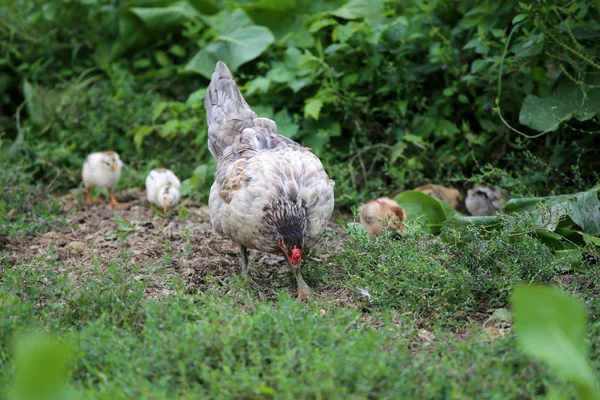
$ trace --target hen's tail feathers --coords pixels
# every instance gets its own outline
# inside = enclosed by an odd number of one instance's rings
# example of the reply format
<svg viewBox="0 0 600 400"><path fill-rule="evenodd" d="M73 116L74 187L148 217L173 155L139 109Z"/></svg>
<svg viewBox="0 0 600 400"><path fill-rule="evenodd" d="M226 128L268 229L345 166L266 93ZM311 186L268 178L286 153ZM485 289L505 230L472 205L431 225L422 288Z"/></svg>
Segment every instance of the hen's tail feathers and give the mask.
<svg viewBox="0 0 600 400"><path fill-rule="evenodd" d="M221 129L221 125L231 117L244 112L244 111L251 112L250 108L243 97L230 71L224 63L220 61L216 64L215 71L212 76L205 98L205 107L207 115L209 149L214 157L218 159L224 147L225 142L231 142L232 138L227 137L238 133L234 131L225 132Z"/></svg>

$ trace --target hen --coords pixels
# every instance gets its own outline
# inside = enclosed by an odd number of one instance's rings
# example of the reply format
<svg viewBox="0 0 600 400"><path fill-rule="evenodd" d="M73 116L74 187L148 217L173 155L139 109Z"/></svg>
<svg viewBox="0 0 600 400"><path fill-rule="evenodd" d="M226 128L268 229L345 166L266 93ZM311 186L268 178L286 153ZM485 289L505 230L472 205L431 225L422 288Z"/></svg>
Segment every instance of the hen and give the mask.
<svg viewBox="0 0 600 400"><path fill-rule="evenodd" d="M474 216L491 216L503 208L505 204L510 198L508 192L501 188L493 186L480 185L468 190L465 202L466 207L470 214Z"/></svg>
<svg viewBox="0 0 600 400"><path fill-rule="evenodd" d="M389 198L383 197L363 205L359 209L360 223L367 231L370 236L379 236L384 226L389 230L402 232L404 228L403 224L407 218L406 212L397 202Z"/></svg>
<svg viewBox="0 0 600 400"><path fill-rule="evenodd" d="M251 109L238 89L231 73L224 63L218 62L205 97L208 126L208 148L217 162L215 181L211 188L209 200L210 217L213 228L220 234L230 238L241 247L242 275L249 276L247 249L283 255L296 279L298 287L298 297L303 300L309 298L310 290L302 276L300 269L302 258L317 242L323 233L334 206L334 182L329 179L320 160L308 149L288 138L276 133L276 123L270 119L258 117Z"/></svg>

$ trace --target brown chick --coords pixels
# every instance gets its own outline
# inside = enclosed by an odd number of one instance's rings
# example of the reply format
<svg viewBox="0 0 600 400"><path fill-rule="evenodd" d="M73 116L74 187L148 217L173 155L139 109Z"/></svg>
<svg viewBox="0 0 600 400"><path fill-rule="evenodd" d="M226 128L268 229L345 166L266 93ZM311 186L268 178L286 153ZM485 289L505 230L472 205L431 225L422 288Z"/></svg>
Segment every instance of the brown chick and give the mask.
<svg viewBox="0 0 600 400"><path fill-rule="evenodd" d="M415 189L414 190L422 192L426 194L444 202L454 209L457 210L463 198L462 194L456 189L452 187L446 187L439 185L432 184L428 184Z"/></svg>
<svg viewBox="0 0 600 400"><path fill-rule="evenodd" d="M404 223L407 219L406 212L399 206L397 202L389 198L383 197L363 205L359 208L360 222L362 226L366 229L370 236L374 236L380 235L383 226L392 231L397 231L402 232L404 229Z"/></svg>

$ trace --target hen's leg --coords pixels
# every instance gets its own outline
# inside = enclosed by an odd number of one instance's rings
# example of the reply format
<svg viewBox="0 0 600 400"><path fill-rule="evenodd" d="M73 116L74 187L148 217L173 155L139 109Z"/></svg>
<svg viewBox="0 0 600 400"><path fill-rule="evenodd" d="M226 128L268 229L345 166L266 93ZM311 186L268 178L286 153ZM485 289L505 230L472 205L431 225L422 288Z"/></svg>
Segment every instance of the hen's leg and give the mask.
<svg viewBox="0 0 600 400"><path fill-rule="evenodd" d="M122 204L118 202L114 196L114 193L112 188L109 188L110 201L109 205L113 206L117 206Z"/></svg>
<svg viewBox="0 0 600 400"><path fill-rule="evenodd" d="M297 295L300 300L305 301L310 298L310 289L304 280L301 273L300 269L300 265L290 265L290 268L296 279L298 287Z"/></svg>
<svg viewBox="0 0 600 400"><path fill-rule="evenodd" d="M242 275L244 278L249 276L248 255L246 246L240 244L241 254L241 261Z"/></svg>
<svg viewBox="0 0 600 400"><path fill-rule="evenodd" d="M88 204L92 204L93 203L93 199L90 186L86 188L87 192L87 202Z"/></svg>

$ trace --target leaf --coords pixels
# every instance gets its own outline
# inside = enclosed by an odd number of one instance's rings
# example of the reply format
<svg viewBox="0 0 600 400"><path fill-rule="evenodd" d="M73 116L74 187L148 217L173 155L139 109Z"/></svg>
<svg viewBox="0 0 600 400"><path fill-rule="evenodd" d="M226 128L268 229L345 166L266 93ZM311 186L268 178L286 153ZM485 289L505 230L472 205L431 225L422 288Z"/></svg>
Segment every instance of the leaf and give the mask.
<svg viewBox="0 0 600 400"><path fill-rule="evenodd" d="M586 344L586 323L587 317L584 304L580 301L553 287L525 286L519 286L514 291L511 297L511 301L514 311L515 328L517 333L517 338L524 352L545 362L551 366L560 377L571 380L575 383L580 398L587 399L598 398L595 375L588 361L588 348Z"/></svg>
<svg viewBox="0 0 600 400"><path fill-rule="evenodd" d="M319 119L320 111L323 105L323 104L322 100L313 98L306 100L304 108L304 111L305 117L310 117L316 120L318 120Z"/></svg>
<svg viewBox="0 0 600 400"><path fill-rule="evenodd" d="M254 25L253 22L243 9L236 9L232 11L224 10L210 17L206 17L207 24L220 34L226 35L240 28Z"/></svg>
<svg viewBox="0 0 600 400"><path fill-rule="evenodd" d="M513 25L518 23L522 21L527 18L528 15L526 14L518 14L513 18L512 23Z"/></svg>
<svg viewBox="0 0 600 400"><path fill-rule="evenodd" d="M135 145L138 150L140 149L143 142L144 138L153 132L153 127L149 126L139 126L135 128L134 128L127 133L126 136L133 136Z"/></svg>
<svg viewBox="0 0 600 400"><path fill-rule="evenodd" d="M166 67L170 65L172 65L172 61L164 51L157 51L155 54L155 58L158 64L162 67Z"/></svg>
<svg viewBox="0 0 600 400"><path fill-rule="evenodd" d="M199 20L200 15L193 6L186 1L179 1L169 6L163 7L133 7L129 9L131 13L139 18L149 30L156 32L157 31L166 31L181 25L191 19Z"/></svg>
<svg viewBox="0 0 600 400"><path fill-rule="evenodd" d="M425 230L433 234L438 234L441 230L442 224L446 219L446 215L439 201L430 196L418 191L408 190L397 195L394 199L407 213L407 221L416 221L422 225Z"/></svg>
<svg viewBox="0 0 600 400"><path fill-rule="evenodd" d="M11 398L18 400L28 400L32 399L43 400L57 399L66 400L76 399L77 397L68 383L70 372L69 362L71 357L71 350L68 346L53 339L43 332L35 332L18 339L14 351L14 384Z"/></svg>
<svg viewBox="0 0 600 400"><path fill-rule="evenodd" d="M204 106L204 100L206 93L207 89L205 88L200 88L189 95L185 103L185 106L189 108L200 108Z"/></svg>
<svg viewBox="0 0 600 400"><path fill-rule="evenodd" d="M570 201L571 208L569 215L573 221L580 227L581 227L584 233L594 236L600 235L600 201L598 201L598 194L593 190L591 191L583 192L574 199Z"/></svg>
<svg viewBox="0 0 600 400"><path fill-rule="evenodd" d="M382 14L384 4L384 0L351 0L336 10L328 13L330 14L343 19L350 20L361 18L371 17Z"/></svg>
<svg viewBox="0 0 600 400"><path fill-rule="evenodd" d="M519 118L520 123L533 129L541 132L550 131L555 131L562 121L566 121L574 117L581 121L589 120L600 113L600 88L591 88L585 94L582 90L581 87L567 79L562 81L558 86L555 92L550 97L539 97L532 95L527 96L521 107Z"/></svg>
<svg viewBox="0 0 600 400"><path fill-rule="evenodd" d="M264 52L275 40L268 28L262 26L250 25L252 22L242 9L237 9L233 11L223 11L210 19L211 26L221 34L215 38L213 43L202 49L186 64L184 71L198 73L209 79L212 75L216 62L220 60L226 63L231 71L235 71L242 65L254 59Z"/></svg>
<svg viewBox="0 0 600 400"><path fill-rule="evenodd" d="M457 214L449 218L444 222L443 226L454 227L458 227L467 225L479 227L484 227L489 228L499 226L502 220L502 217L498 215L492 216L470 216L462 215L457 213Z"/></svg>
<svg viewBox="0 0 600 400"><path fill-rule="evenodd" d="M168 102L159 102L154 108L152 114L152 123L155 123L162 114L167 107L168 106Z"/></svg>
<svg viewBox="0 0 600 400"><path fill-rule="evenodd" d="M248 87L246 91L246 95L250 96L251 95L259 90L263 93L267 93L269 89L271 81L268 78L264 77L258 77L253 80L249 82L248 83Z"/></svg>

